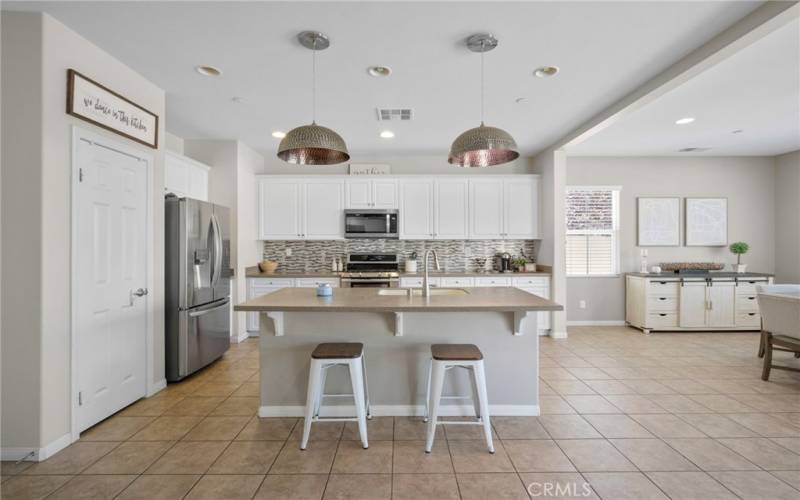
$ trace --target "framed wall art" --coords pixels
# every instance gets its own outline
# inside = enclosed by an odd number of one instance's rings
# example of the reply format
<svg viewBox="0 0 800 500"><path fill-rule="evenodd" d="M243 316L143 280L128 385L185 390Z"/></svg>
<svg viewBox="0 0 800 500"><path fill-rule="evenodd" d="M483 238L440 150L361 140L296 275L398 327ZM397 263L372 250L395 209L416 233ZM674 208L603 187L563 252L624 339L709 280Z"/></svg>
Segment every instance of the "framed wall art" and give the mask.
<svg viewBox="0 0 800 500"><path fill-rule="evenodd" d="M637 202L637 246L680 246L680 197L638 197Z"/></svg>
<svg viewBox="0 0 800 500"><path fill-rule="evenodd" d="M727 234L728 225L727 220L727 198L687 198L685 210L686 221L685 226L686 230L685 241L686 246L726 246L728 241Z"/></svg>

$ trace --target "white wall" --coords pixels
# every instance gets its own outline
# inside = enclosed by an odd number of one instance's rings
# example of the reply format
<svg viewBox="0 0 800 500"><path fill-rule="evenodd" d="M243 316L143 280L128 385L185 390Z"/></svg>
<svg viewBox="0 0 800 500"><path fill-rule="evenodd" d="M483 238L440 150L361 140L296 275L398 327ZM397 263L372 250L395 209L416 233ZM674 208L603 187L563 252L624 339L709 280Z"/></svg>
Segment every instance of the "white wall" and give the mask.
<svg viewBox="0 0 800 500"><path fill-rule="evenodd" d="M443 151L441 155L398 156L388 155L374 155L370 156L354 154L350 162L355 164L364 163L370 163L387 164L391 166L391 173L401 175L481 175L527 173L533 173L532 159L524 157L503 165L487 168L463 168L454 166L447 163L447 153ZM348 164L325 166L300 166L287 163L277 158L274 152L265 157L264 174L300 175L307 174L319 175L330 174L348 174Z"/></svg>
<svg viewBox="0 0 800 500"><path fill-rule="evenodd" d="M263 247L262 242L257 240L258 235L257 220L257 184L255 176L263 172L265 159L261 155L247 145L238 142L237 209L238 216L237 225L237 265L235 270L239 301L245 301L247 296L246 268L263 259ZM246 313L236 313L236 317L234 334L241 338L247 337Z"/></svg>
<svg viewBox="0 0 800 500"><path fill-rule="evenodd" d="M776 157L775 226L775 279L777 283L791 283L800 284L800 150Z"/></svg>
<svg viewBox="0 0 800 500"><path fill-rule="evenodd" d="M620 263L622 273L639 271L639 249L636 238L636 198L644 196L713 197L728 197L728 242L743 241L750 243L750 252L742 258L751 271L772 273L775 269L775 208L772 200L775 194L775 160L770 157L668 157L650 158L622 157L568 157L567 162L567 185L622 185L620 197ZM569 321L624 321L624 276L611 278L568 278L567 308ZM653 265L668 261L694 261L734 263L736 258L725 247L649 247L648 264ZM586 300L587 309L578 309L579 300Z"/></svg>
<svg viewBox="0 0 800 500"><path fill-rule="evenodd" d="M164 143L165 149L174 153L184 155L184 142L183 138L165 131L165 141Z"/></svg>
<svg viewBox="0 0 800 500"><path fill-rule="evenodd" d="M8 306L8 294L3 293L3 356L16 357L15 363L3 364L3 380L13 382L16 390L2 393L3 420L2 435L3 447L40 448L70 433L71 391L70 367L71 279L70 273L71 191L71 142L73 124L119 140L126 139L65 114L67 69L72 68L100 82L162 117L159 144L164 144L163 119L165 112L165 94L162 90L88 41L47 15L3 11L2 20L3 86L10 78L12 95L3 99L3 122L17 125L26 115L39 113L38 129L31 129L22 142L3 141L4 171L32 190L27 200L14 195L7 201L4 190L3 249L4 269L8 269L8 259L25 252L26 257L12 263L25 278L9 282L9 276L3 275L3 286L29 287L31 298L38 295L41 310L35 311L31 306L18 310ZM152 355L155 369L148 376L150 385L164 380L163 299L163 149L155 150L130 142L132 146L154 156L153 178L149 187L154 221L151 237L154 267L149 270L153 284L152 296L155 306L151 326L155 334ZM30 74L29 89L20 89L15 85L14 68L24 61L22 68L29 72L29 65L38 65L39 69ZM5 339L12 337L35 336L40 341L5 345ZM17 415L20 408L37 407L25 415ZM6 228L7 215L14 214L14 224ZM39 377L24 378L27 371L38 371ZM6 155L23 161L6 164ZM27 364L29 369L16 371L15 364Z"/></svg>

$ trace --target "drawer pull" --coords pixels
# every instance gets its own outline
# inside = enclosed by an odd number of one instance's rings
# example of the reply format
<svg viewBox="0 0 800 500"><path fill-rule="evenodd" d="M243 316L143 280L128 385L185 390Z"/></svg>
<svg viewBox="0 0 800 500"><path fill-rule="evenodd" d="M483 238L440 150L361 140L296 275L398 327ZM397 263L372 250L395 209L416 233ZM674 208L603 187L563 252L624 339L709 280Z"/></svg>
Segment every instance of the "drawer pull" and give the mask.
<svg viewBox="0 0 800 500"><path fill-rule="evenodd" d="M750 316L754 316L757 314L753 312L751 312L747 314Z"/></svg>
<svg viewBox="0 0 800 500"><path fill-rule="evenodd" d="M665 297L659 297L659 300L663 301L668 299Z"/></svg>
<svg viewBox="0 0 800 500"><path fill-rule="evenodd" d="M658 282L662 285L664 285L668 282L663 281Z"/></svg>
<svg viewBox="0 0 800 500"><path fill-rule="evenodd" d="M756 297L748 297L748 300L755 300Z"/></svg>
<svg viewBox="0 0 800 500"><path fill-rule="evenodd" d="M667 315L666 313L658 313L660 314L658 315L663 317Z"/></svg>

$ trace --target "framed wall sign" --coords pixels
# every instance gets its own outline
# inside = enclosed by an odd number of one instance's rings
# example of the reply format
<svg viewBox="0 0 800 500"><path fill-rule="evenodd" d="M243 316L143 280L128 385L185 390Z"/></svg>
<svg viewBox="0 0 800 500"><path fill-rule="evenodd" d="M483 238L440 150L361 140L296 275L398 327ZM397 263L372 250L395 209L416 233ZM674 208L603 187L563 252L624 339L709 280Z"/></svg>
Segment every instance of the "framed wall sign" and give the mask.
<svg viewBox="0 0 800 500"><path fill-rule="evenodd" d="M155 149L158 147L158 116L128 99L70 68L67 75L67 113L135 141Z"/></svg>
<svg viewBox="0 0 800 500"><path fill-rule="evenodd" d="M638 226L638 246L680 246L680 197L638 197L637 202Z"/></svg>
<svg viewBox="0 0 800 500"><path fill-rule="evenodd" d="M349 175L389 175L391 171L390 169L390 165L386 164L349 164Z"/></svg>
<svg viewBox="0 0 800 500"><path fill-rule="evenodd" d="M727 198L687 198L685 211L686 217L686 231L685 242L686 246L723 246L727 244Z"/></svg>

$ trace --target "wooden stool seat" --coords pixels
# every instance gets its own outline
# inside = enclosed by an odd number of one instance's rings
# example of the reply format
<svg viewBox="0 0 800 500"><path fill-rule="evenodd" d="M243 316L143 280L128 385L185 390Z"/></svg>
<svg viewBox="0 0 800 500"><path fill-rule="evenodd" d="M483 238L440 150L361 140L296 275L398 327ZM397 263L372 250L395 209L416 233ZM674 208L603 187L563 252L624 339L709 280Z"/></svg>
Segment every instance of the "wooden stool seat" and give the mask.
<svg viewBox="0 0 800 500"><path fill-rule="evenodd" d="M430 346L433 360L450 361L476 361L484 359L482 353L476 345L472 344L434 344Z"/></svg>
<svg viewBox="0 0 800 500"><path fill-rule="evenodd" d="M363 343L320 343L314 350L310 356L314 359L346 359L357 358L362 356L364 348Z"/></svg>

